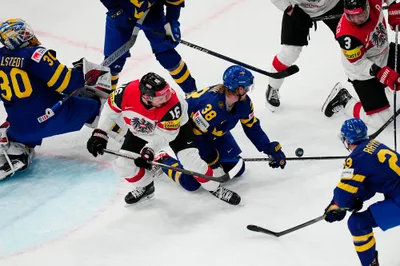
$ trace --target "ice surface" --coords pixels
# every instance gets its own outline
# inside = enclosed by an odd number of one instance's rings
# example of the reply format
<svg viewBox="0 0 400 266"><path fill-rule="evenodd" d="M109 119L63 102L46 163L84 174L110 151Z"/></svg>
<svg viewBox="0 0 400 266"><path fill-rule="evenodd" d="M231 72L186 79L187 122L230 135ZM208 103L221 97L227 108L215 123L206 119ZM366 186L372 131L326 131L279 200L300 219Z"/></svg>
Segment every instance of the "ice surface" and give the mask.
<svg viewBox="0 0 400 266"><path fill-rule="evenodd" d="M36 265L56 266L197 265L242 265L317 266L360 265L345 222L329 224L323 221L278 239L248 231L246 224L257 224L278 232L321 215L331 198L333 188L338 183L342 160L289 162L285 170L270 169L266 163L248 163L245 175L226 186L242 195L242 206L229 206L203 191L192 193L185 192L167 178L156 181L156 198L134 207L125 207L123 197L131 189L128 184L116 177L110 166L111 156L94 158L84 149L91 130L85 128L79 132L47 139L37 150L36 166L24 176L17 176L0 184L0 266ZM340 61L340 51L329 30L323 23L319 23L317 31L311 31L311 41L297 62L301 69L299 73L286 80L281 90L282 109L273 114L264 106L264 94L269 78L255 73L256 85L251 95L257 116L271 139L280 141L287 156L294 156L295 148L302 147L306 156L333 155L346 155L346 151L338 140L337 135L344 116L326 119L319 110L334 84L339 81L349 88ZM254 0L188 0L181 19L183 39L268 71L273 57L279 50L281 12L268 1ZM1 7L0 21L13 17L21 17L29 22L44 45L57 51L57 57L68 65L83 56L95 62L101 62L104 31L104 9L99 1L14 0L5 2ZM220 82L222 74L229 63L184 46L177 47L196 80L199 88ZM141 33L121 78L121 82L139 78L148 71L155 71L173 81L154 58L147 41ZM384 233L376 229L377 244L382 265L400 265L400 259L397 255L400 230L394 229ZM263 157L252 145L239 126L233 131L243 150L243 157ZM378 138L391 146L393 137L391 127ZM0 110L0 121L5 118L4 108Z"/></svg>

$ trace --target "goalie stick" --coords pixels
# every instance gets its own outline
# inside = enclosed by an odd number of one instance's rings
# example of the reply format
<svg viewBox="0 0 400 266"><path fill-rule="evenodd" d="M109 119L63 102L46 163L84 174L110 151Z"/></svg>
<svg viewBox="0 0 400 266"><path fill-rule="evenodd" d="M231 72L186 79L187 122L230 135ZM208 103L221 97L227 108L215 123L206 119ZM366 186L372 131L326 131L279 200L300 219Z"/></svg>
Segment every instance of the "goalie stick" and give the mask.
<svg viewBox="0 0 400 266"><path fill-rule="evenodd" d="M278 237L285 235L303 228L318 222L324 219L325 215L323 215L318 217L301 224L283 231L279 232L275 232L256 225L247 225L247 229L251 231L256 232L262 233Z"/></svg>
<svg viewBox="0 0 400 266"><path fill-rule="evenodd" d="M128 41L119 48L104 60L100 65L108 67L124 54L130 50L136 42L140 28L137 26L135 26L131 37ZM55 115L55 111L59 109L62 105L72 97L75 96L79 92L81 88L79 88L74 91L51 107L52 108L46 108L45 113L45 114L37 118L38 122L41 123L45 122L47 120ZM137 22L138 23L142 23L144 20L149 10L147 10ZM89 78L90 80L89 76L86 80Z"/></svg>
<svg viewBox="0 0 400 266"><path fill-rule="evenodd" d="M210 176L177 167L175 167L168 165L156 162L150 162L152 165L161 167L162 168L168 169L185 174L191 175L207 179L213 181L221 183L225 182L233 178L240 170L242 166L242 164L241 163L237 163L229 172L224 174L224 175L217 177ZM138 154L135 155L137 156L133 156L119 152L107 149L102 150L106 153L134 160L141 156Z"/></svg>
<svg viewBox="0 0 400 266"><path fill-rule="evenodd" d="M275 79L280 79L285 78L294 74L299 71L299 67L296 65L291 65L286 69L282 71L276 72L269 72L247 64L229 57L197 45L184 40L179 40L179 43L210 55L224 60L244 67L252 70L259 73ZM138 27L145 31L148 31L160 36L169 37L164 33L155 31L139 23Z"/></svg>

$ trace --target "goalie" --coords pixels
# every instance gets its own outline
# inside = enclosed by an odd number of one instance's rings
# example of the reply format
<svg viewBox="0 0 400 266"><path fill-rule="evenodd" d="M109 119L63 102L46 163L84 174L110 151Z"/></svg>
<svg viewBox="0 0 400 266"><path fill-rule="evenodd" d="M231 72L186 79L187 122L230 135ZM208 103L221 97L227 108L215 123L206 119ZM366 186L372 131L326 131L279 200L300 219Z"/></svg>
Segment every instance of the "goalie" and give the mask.
<svg viewBox="0 0 400 266"><path fill-rule="evenodd" d="M7 120L0 128L0 180L5 179L17 171L25 170L30 164L32 160L34 147L41 144L44 138L80 130L85 123L94 123L100 111L102 101L95 95L101 91L101 95L108 94L111 88L111 76L109 69L89 62L83 58L75 63L75 68L69 68L57 60L55 51L43 47L28 24L23 19L10 19L0 24L0 42L4 45L0 49L0 87L2 92L0 97L3 102L7 115ZM62 105L53 118L40 123L37 118L44 115L46 108L51 107L64 98L63 94L69 94L77 89L85 87L85 74L91 69L91 92L82 90L79 97L72 97Z"/></svg>

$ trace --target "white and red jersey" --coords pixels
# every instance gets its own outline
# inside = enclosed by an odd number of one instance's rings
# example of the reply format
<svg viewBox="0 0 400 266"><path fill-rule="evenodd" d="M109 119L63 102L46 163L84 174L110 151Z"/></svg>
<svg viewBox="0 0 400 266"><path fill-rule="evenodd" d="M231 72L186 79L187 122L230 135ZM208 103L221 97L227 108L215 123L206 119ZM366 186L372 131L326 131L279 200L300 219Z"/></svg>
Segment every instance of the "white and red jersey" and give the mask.
<svg viewBox="0 0 400 266"><path fill-rule="evenodd" d="M369 0L370 10L369 18L367 22L359 26L353 24L343 15L337 27L336 38L339 43L342 50L342 60L345 71L350 80L367 80L373 78L370 73L371 66L375 64L381 67L386 66L389 53L389 46L386 22L384 16L382 9L382 0Z"/></svg>
<svg viewBox="0 0 400 266"><path fill-rule="evenodd" d="M98 127L108 133L110 133L116 122L122 118L125 123L132 134L145 140L149 143L149 146L155 149L164 145L168 145L168 143L176 138L179 132L181 125L188 123L187 104L185 99L173 90L171 98L166 104L158 108L153 107L151 108L146 107L141 100L141 93L139 87L139 80L135 80L119 88L111 93L101 115Z"/></svg>
<svg viewBox="0 0 400 266"><path fill-rule="evenodd" d="M297 5L303 9L309 16L313 18L316 17L323 15L329 11L337 5L339 1L343 1L341 0L271 0L272 3L279 9L283 11L290 5Z"/></svg>

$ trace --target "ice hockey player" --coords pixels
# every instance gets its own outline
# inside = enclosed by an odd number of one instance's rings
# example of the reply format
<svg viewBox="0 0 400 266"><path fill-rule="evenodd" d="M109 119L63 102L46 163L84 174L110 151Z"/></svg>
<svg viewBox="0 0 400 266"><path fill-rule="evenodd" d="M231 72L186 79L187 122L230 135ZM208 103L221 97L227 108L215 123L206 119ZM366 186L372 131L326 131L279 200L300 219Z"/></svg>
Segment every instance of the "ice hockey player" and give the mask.
<svg viewBox="0 0 400 266"><path fill-rule="evenodd" d="M247 93L252 90L254 77L250 71L238 65L234 65L226 69L223 75L223 84L219 84L211 86L197 92L193 92L187 96L188 105L188 111L195 135L195 141L200 153L201 158L207 162L214 172L220 176L232 169L237 164L241 164L241 169L236 176L242 175L245 170L245 162L240 158L241 150L230 131L240 122L246 135L260 152L265 153L273 159L269 165L274 168L284 168L286 164L286 158L279 143L275 141L271 142L261 127L260 122L254 114L254 109L253 104ZM182 174L177 172L164 170L167 175L184 188L189 191L193 191L199 188L200 184L190 175ZM171 158L164 157L163 163L180 167L181 165L175 158Z"/></svg>
<svg viewBox="0 0 400 266"><path fill-rule="evenodd" d="M161 171L152 168L151 161L162 161L164 157L171 157L163 149L169 145L181 162L184 168L188 170L213 176L213 170L201 158L193 140L193 129L187 114L187 103L184 98L176 93L162 77L154 73L148 73L139 80L132 81L119 88L111 94L102 112L99 123L99 128L95 129L87 144L88 149L95 157L103 152L107 145L109 135L113 136L114 132L112 130L116 121L122 116L128 128L121 150L122 153L134 155L140 153L141 157L136 158L133 164L132 160L121 157L115 159L114 168L117 173L135 186L134 190L128 193L125 198L126 204L132 204L144 199L154 197L154 179ZM240 203L240 195L223 187L219 183L200 177L195 177L205 189L209 191L218 198L234 206Z"/></svg>
<svg viewBox="0 0 400 266"><path fill-rule="evenodd" d="M283 12L281 31L281 50L274 58L272 62L272 71L283 71L296 62L299 57L304 46L308 46L309 32L313 25L313 20L322 16L337 15L343 13L343 4L342 0L321 0L317 1L305 0L270 0L274 5ZM266 101L267 105L271 111L275 111L276 108L280 106L280 97L279 90L283 83L284 79L275 79L271 78L266 93ZM335 35L340 16L336 18L328 19L323 21ZM316 21L314 24L316 30Z"/></svg>
<svg viewBox="0 0 400 266"><path fill-rule="evenodd" d="M367 127L361 119L357 118L352 118L344 122L341 128L341 135L342 141L350 154L345 161L340 182L334 190L334 194L333 199L325 210L325 220L329 222L339 221L344 219L347 211L352 212L348 220L348 227L352 235L356 251L363 266L378 266L378 253L375 248L375 241L373 229L377 227L384 231L400 225L400 165L397 163L400 158L400 154L396 152L374 139L369 139L367 133ZM363 206L363 202L373 197L377 193L382 193L385 199L371 205L364 211L360 212Z"/></svg>
<svg viewBox="0 0 400 266"><path fill-rule="evenodd" d="M25 170L31 163L34 147L41 144L43 138L80 130L85 123L94 123L96 118L99 114L101 106L100 101L93 93L89 96L94 98L80 97L72 97L64 103L52 118L42 123L38 123L38 118L44 115L46 109L54 105L64 97L62 94L69 94L75 90L85 87L85 75L89 70L100 75L94 76L90 79L93 91L98 89L111 92L111 75L109 69L89 62L84 58L77 62L75 68L69 68L57 60L55 51L42 46L29 25L23 19L10 19L0 24L0 41L3 46L0 50L0 87L2 91L0 97L3 102L7 115L7 121L0 128L0 180L4 179L18 171ZM82 88L81 94L89 92Z"/></svg>
<svg viewBox="0 0 400 266"><path fill-rule="evenodd" d="M175 81L182 89L186 94L196 90L195 81L190 72L187 66L175 48L179 43L181 36L179 19L181 10L184 6L184 0L122 0L118 1L112 0L100 0L108 10L106 17L106 22L104 52L106 58L130 39L134 27L139 19L144 15L147 10L149 11L143 22L144 26L153 30L164 33L170 37L165 38L146 30L144 33L150 44L156 59L170 74ZM127 58L130 54L126 53L110 66L113 76L112 85L116 88L119 76L125 64ZM164 8L167 10L164 15Z"/></svg>
<svg viewBox="0 0 400 266"><path fill-rule="evenodd" d="M345 71L357 94L360 100L358 100L354 97L339 83L335 86L322 107L322 111L328 118L342 110L350 117L360 118L371 127L378 128L386 122L391 117L392 113L390 109L390 105L385 92L385 88L388 87L392 90L400 84L399 78L399 74L393 70L395 63L395 43L388 43L388 37L382 4L380 0L344 0L345 12L339 24L336 37L339 42L343 53L342 60ZM400 3L395 3L388 0L389 9L388 22L393 28L397 25L400 25Z"/></svg>

